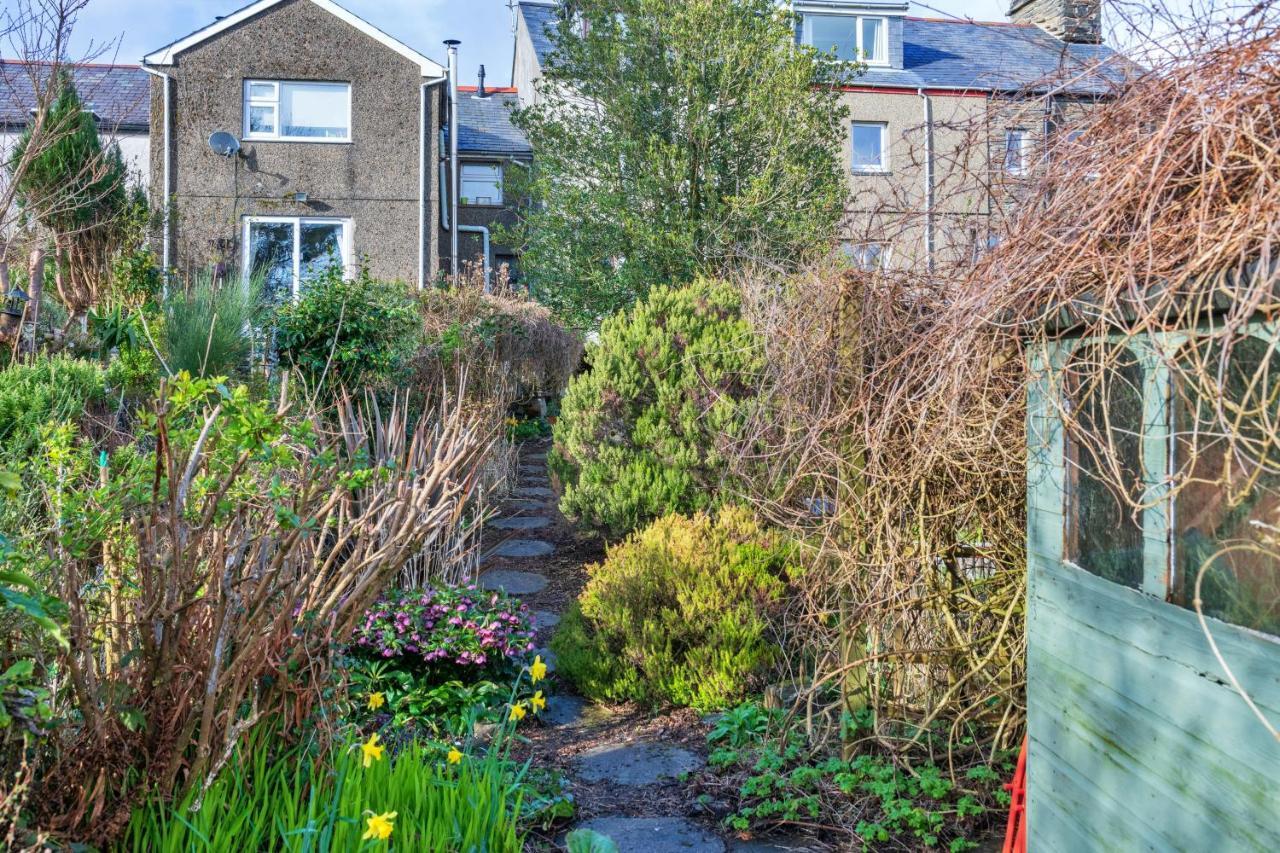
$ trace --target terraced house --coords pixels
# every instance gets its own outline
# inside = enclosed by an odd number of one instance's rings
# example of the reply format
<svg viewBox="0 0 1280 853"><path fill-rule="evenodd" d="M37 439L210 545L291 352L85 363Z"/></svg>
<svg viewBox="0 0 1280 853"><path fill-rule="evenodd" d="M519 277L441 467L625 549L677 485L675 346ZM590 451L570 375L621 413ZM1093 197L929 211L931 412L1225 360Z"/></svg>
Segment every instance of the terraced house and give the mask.
<svg viewBox="0 0 1280 853"><path fill-rule="evenodd" d="M457 87L457 47L448 48L449 63L439 62L384 33L330 0L259 0L147 55L140 73L150 74L151 184L156 205L165 209L163 248L166 264L182 271L212 265L262 272L272 288L296 292L309 273L329 264L365 265L374 276L424 285L461 263L515 262L512 253L492 241L492 225L510 214L511 201L504 192L504 172L512 162L528 162L530 149L509 121L510 92Z"/></svg>
<svg viewBox="0 0 1280 853"><path fill-rule="evenodd" d="M795 0L790 5L798 17L796 40L863 66L843 87L843 100L852 115L842 149L853 196L841 237L842 249L863 267L905 267L967 260L999 237L999 213L1017 201L1032 183L1036 162L1062 140L1072 139L1080 112L1110 92L1128 66L1123 58L1103 44L1100 0L1013 0L1008 21L989 22L911 17L906 2L870 0ZM527 0L518 4L512 81L523 103L537 103L557 21L556 3Z"/></svg>

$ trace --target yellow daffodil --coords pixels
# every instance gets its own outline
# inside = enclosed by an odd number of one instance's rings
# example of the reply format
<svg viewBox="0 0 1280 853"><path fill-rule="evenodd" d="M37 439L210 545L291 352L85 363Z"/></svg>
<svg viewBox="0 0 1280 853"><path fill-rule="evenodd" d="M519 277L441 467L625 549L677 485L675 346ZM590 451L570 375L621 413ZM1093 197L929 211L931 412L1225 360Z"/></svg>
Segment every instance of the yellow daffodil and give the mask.
<svg viewBox="0 0 1280 853"><path fill-rule="evenodd" d="M535 715L547 707L547 702L543 695L543 691L538 691L530 700L530 704Z"/></svg>
<svg viewBox="0 0 1280 853"><path fill-rule="evenodd" d="M517 722L524 719L527 714L527 710L523 703L512 705L510 712L510 720Z"/></svg>
<svg viewBox="0 0 1280 853"><path fill-rule="evenodd" d="M535 684L546 678L548 672L548 668L546 664L538 654L530 668L530 673L531 681Z"/></svg>
<svg viewBox="0 0 1280 853"><path fill-rule="evenodd" d="M363 767L367 768L371 766L373 762L382 759L385 747L379 744L379 735L375 732L366 743L362 744L361 749L363 756Z"/></svg>
<svg viewBox="0 0 1280 853"><path fill-rule="evenodd" d="M385 840L390 837L394 829L394 821L397 816L397 812L388 812L378 815L372 815L366 819L367 829L361 840Z"/></svg>
<svg viewBox="0 0 1280 853"><path fill-rule="evenodd" d="M386 699L384 693L380 692L373 692L368 694L368 706L369 710L376 711L383 707L386 703Z"/></svg>
<svg viewBox="0 0 1280 853"><path fill-rule="evenodd" d="M450 764L458 764L462 761L464 754L456 748L452 748L447 755L447 759Z"/></svg>

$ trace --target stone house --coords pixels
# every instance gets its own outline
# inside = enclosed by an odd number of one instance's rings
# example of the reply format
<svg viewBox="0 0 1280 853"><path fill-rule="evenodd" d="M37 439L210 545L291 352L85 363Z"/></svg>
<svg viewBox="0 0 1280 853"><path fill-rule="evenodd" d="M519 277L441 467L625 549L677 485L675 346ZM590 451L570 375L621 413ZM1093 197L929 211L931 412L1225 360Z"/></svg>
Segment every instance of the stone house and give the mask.
<svg viewBox="0 0 1280 853"><path fill-rule="evenodd" d="M509 120L509 92L470 91L456 85L456 44L446 66L413 49L329 0L260 0L148 55L139 73L150 74L151 187L156 206L166 211L162 240L165 263L182 273L211 266L263 273L272 288L295 292L310 272L336 262L350 270L363 263L375 277L401 280L421 287L452 271L456 244L458 264L514 262L513 252L491 241L491 226L509 217L514 201L502 193L504 171L513 162L528 162L531 152ZM456 110L460 133L451 141L449 118ZM456 195L450 191L455 166L460 180Z"/></svg>
<svg viewBox="0 0 1280 853"><path fill-rule="evenodd" d="M1107 94L1129 64L1101 41L1102 25L1100 0L1013 0L1007 22L917 18L907 15L908 3L895 0L793 0L790 5L799 18L796 39L846 60L860 60L866 68L841 87L851 118L842 152L853 198L841 233L841 247L859 266L917 268L970 259L999 236L999 216L1032 186L1037 159L1051 151L1056 139L1069 137L1080 112ZM523 104L538 102L558 16L555 1L525 0L517 5L512 80Z"/></svg>

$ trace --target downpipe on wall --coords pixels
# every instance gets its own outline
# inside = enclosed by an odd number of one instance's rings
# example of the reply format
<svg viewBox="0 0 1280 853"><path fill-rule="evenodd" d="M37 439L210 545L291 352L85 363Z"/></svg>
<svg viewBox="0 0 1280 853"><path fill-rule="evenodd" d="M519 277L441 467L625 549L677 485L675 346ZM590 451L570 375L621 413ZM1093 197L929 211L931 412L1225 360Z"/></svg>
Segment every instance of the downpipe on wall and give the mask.
<svg viewBox="0 0 1280 853"><path fill-rule="evenodd" d="M451 262L451 275L456 280L459 274L459 206L460 202L459 169L458 97L459 93L458 74L458 48L460 41L453 39L444 41L448 51L449 105L450 112L449 121L450 172L449 199L450 219L453 226L450 230Z"/></svg>
<svg viewBox="0 0 1280 853"><path fill-rule="evenodd" d="M171 187L172 156L171 151L171 93L172 77L168 74L143 65L144 72L163 79L163 207L162 230L162 261L164 279L167 283L172 262Z"/></svg>

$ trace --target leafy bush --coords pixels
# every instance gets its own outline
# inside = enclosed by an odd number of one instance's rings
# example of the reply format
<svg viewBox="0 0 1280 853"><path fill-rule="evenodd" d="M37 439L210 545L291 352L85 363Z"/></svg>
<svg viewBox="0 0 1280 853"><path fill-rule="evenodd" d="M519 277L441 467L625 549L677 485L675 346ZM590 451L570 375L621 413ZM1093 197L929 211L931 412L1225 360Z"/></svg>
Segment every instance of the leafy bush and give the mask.
<svg viewBox="0 0 1280 853"><path fill-rule="evenodd" d="M630 312L604 322L599 343L588 352L591 370L571 381L555 431L556 445L551 464L566 486L560 507L566 514L618 536L666 513L702 511L718 505L727 470L723 443L737 436L762 363L761 349L740 312L740 297L732 285L703 281L682 289L656 288Z"/></svg>
<svg viewBox="0 0 1280 853"><path fill-rule="evenodd" d="M768 615L783 596L790 544L761 528L746 510L728 506L714 519L702 513L691 518L669 515L610 550L604 563L588 567L589 580L577 603L568 611L552 643L561 670L590 698L685 704L701 710L718 709L742 698L753 680L775 657L775 646L770 641Z"/></svg>
<svg viewBox="0 0 1280 853"><path fill-rule="evenodd" d="M40 357L28 364L15 364L0 372L0 447L5 458L16 460L26 459L39 445L41 428L47 423L81 419L88 405L105 402L106 396L106 374L95 362L59 355L51 357Z"/></svg>
<svg viewBox="0 0 1280 853"><path fill-rule="evenodd" d="M166 357L169 370L176 374L184 371L196 377L244 375L254 345L250 331L258 321L261 310L260 287L256 282L244 283L237 279L222 283L215 282L211 274L202 273L184 289L174 288L162 304Z"/></svg>
<svg viewBox="0 0 1280 853"><path fill-rule="evenodd" d="M414 294L406 284L373 279L364 268L354 279L345 279L342 268L332 267L308 282L299 299L281 306L278 315L277 344L282 362L298 367L312 384L324 380L331 388L387 385L406 365L418 342L420 322Z"/></svg>

